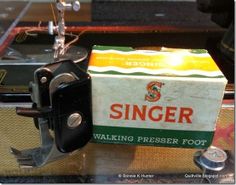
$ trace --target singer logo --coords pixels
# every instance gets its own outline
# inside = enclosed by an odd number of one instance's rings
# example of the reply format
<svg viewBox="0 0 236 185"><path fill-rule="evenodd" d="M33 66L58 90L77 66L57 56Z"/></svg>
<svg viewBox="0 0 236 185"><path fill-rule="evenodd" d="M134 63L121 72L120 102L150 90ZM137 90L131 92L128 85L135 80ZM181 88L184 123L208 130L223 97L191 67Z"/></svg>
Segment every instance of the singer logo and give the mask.
<svg viewBox="0 0 236 185"><path fill-rule="evenodd" d="M158 101L161 97L161 88L164 84L164 83L156 81L153 81L149 83L148 84L146 87L146 88L148 92L145 96L145 100L150 102L154 102Z"/></svg>

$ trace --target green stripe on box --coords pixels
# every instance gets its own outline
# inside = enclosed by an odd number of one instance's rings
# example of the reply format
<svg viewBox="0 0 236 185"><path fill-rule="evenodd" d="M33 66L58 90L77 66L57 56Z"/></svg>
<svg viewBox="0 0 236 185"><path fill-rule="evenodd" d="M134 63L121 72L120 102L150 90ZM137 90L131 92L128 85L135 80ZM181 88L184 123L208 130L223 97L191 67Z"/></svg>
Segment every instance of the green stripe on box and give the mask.
<svg viewBox="0 0 236 185"><path fill-rule="evenodd" d="M196 54L203 54L208 53L207 50L203 49L191 49L190 52Z"/></svg>
<svg viewBox="0 0 236 185"><path fill-rule="evenodd" d="M107 50L114 50L126 52L131 51L136 51L131 47L126 47L112 46L106 46L96 45L91 49L96 50L104 51Z"/></svg>
<svg viewBox="0 0 236 185"><path fill-rule="evenodd" d="M146 145L166 147L171 147L194 148L201 148L201 149L209 147L211 145L214 134L214 131L189 131L175 130L153 129L142 128L120 127L103 126L93 125L93 137L92 142L101 143L125 144L142 145Z"/></svg>
<svg viewBox="0 0 236 185"><path fill-rule="evenodd" d="M187 75L183 75L167 74L153 74L141 72L125 73L120 72L116 71L109 71L101 72L90 70L87 71L91 74L100 74L117 75L121 75L138 76L159 76L176 77L187 77L204 78L224 78L224 76L223 75L211 76L207 76L196 74Z"/></svg>

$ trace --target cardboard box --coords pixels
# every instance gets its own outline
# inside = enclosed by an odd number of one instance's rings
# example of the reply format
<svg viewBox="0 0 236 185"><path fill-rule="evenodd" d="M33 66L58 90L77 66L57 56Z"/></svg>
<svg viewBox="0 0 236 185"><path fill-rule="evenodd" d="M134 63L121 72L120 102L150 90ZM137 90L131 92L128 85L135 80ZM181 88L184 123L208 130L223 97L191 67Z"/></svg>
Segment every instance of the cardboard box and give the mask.
<svg viewBox="0 0 236 185"><path fill-rule="evenodd" d="M94 130L93 141L100 143L111 143L175 147L192 148L206 148L211 145L215 130L217 117L219 113L224 92L227 81L224 76L206 50L200 49L183 49L163 48L159 51L153 51L135 50L129 47L94 46L90 58L88 70L92 77L93 115Z"/></svg>

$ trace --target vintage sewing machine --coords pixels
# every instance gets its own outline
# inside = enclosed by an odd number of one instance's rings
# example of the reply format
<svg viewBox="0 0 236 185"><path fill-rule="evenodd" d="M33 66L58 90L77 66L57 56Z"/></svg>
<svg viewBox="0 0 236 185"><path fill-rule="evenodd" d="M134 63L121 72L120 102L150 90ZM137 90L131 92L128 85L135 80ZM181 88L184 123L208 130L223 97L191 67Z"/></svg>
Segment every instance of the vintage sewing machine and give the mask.
<svg viewBox="0 0 236 185"><path fill-rule="evenodd" d="M16 177L21 176L45 176L50 177L63 176L66 182L78 182L78 175L89 175L96 178L100 176L112 177L112 180L95 180L90 182L122 182L131 183L137 180L144 183L153 182L159 182L160 178L169 178L169 174L175 174L175 178L180 178L184 182L233 182L234 176L233 165L234 117L234 48L224 46L233 45L231 19L223 26L230 27L227 31L209 20L209 15L198 12L196 2L124 2L94 1L90 3L75 1L58 0L54 3L23 3L15 2L20 11L10 24L6 20L2 27L0 52L1 56L0 65L0 112L1 153L2 158L0 171L3 181L6 176ZM228 81L226 88L212 143L216 147L177 147L172 145L161 147L142 144L131 145L113 142L106 142L102 144L94 139L94 104L93 75L88 70L88 63L92 56L93 45L128 47L142 51L162 51L161 47L178 48L207 49ZM185 14L178 17L167 15L172 11L173 15L178 13L171 9L173 3L180 8L194 10L198 13L193 15L193 19L187 19ZM35 11L49 12L50 17L34 17L33 22L28 20ZM183 119L192 121L187 115L186 108L179 112ZM210 11L202 1L198 1L199 9ZM12 12L16 7L12 7L4 2L5 11ZM116 116L122 113L116 108L111 109ZM136 110L136 117L141 115L141 108ZM148 10L142 15L138 13L140 9ZM165 112L173 114L173 110L167 108ZM126 17L126 8L131 11ZM172 144L178 142L172 140L167 141ZM198 23L194 26L194 17ZM126 112L130 107L126 104ZM110 13L112 8L115 13ZM163 176L159 174L167 174Z"/></svg>

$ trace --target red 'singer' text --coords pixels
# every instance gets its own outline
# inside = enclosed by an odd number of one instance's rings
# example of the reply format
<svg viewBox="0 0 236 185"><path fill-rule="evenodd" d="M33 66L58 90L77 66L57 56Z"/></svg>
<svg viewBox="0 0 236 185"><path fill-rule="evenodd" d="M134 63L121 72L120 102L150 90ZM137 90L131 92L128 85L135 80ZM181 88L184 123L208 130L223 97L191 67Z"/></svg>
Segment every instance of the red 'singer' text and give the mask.
<svg viewBox="0 0 236 185"><path fill-rule="evenodd" d="M115 103L110 106L110 113L109 115L110 119L119 120L136 120L145 121L147 120L155 122L159 122L180 123L184 123L191 124L192 122L193 109L188 107L178 107L170 106L164 107L156 105L152 106L142 105L143 106L138 105L124 104Z"/></svg>

